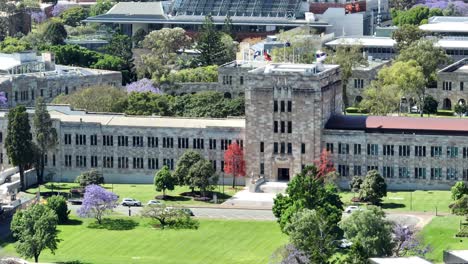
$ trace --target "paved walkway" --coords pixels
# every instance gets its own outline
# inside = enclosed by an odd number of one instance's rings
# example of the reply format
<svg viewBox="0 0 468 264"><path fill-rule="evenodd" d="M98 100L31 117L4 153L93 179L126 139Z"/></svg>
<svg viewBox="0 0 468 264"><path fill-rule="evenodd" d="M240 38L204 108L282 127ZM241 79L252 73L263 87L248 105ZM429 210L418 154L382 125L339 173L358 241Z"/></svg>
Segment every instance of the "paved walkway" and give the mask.
<svg viewBox="0 0 468 264"><path fill-rule="evenodd" d="M267 209L271 209L273 205L273 200L277 194L275 193L251 193L247 188L243 190L238 192L232 197L222 204L223 207L229 207L250 208Z"/></svg>

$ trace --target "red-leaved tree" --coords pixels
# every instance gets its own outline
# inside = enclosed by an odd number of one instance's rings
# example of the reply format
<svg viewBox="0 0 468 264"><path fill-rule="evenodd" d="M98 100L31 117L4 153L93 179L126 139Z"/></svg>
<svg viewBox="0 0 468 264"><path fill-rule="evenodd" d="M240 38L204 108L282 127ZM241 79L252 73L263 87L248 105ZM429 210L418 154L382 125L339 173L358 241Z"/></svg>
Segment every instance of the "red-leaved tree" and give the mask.
<svg viewBox="0 0 468 264"><path fill-rule="evenodd" d="M324 148L322 151L322 152L318 161L315 161L315 165L317 166L318 170L316 177L319 178L325 178L329 173L334 171L336 170L334 167L333 163L330 159L329 157L330 153Z"/></svg>
<svg viewBox="0 0 468 264"><path fill-rule="evenodd" d="M228 174L232 174L233 178L233 182L232 186L234 189L235 185L235 181L236 177L241 177L245 176L245 164L243 150L235 141L231 144L230 144L224 154L224 172Z"/></svg>

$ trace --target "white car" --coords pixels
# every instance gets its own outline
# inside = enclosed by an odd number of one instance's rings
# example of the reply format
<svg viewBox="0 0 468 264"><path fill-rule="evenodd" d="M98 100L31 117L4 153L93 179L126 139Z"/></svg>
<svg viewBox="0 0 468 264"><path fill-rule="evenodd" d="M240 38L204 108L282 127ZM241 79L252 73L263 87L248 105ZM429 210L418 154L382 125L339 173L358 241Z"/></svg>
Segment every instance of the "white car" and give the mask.
<svg viewBox="0 0 468 264"><path fill-rule="evenodd" d="M161 201L155 200L149 200L147 203L147 205L162 205L163 203Z"/></svg>
<svg viewBox="0 0 468 264"><path fill-rule="evenodd" d="M141 206L141 202L135 199L131 198L124 198L122 201L121 205L126 206Z"/></svg>
<svg viewBox="0 0 468 264"><path fill-rule="evenodd" d="M355 211L357 211L362 210L357 206L348 206L344 211L344 212L349 214Z"/></svg>

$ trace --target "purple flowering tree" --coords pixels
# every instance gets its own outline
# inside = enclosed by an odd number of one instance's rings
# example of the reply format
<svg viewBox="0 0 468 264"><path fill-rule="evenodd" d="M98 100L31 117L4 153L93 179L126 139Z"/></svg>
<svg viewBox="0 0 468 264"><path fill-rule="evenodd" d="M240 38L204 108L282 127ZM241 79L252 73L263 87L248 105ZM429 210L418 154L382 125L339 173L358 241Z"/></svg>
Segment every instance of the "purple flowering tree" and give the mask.
<svg viewBox="0 0 468 264"><path fill-rule="evenodd" d="M0 107L4 108L8 107L8 99L6 97L5 92L0 92Z"/></svg>
<svg viewBox="0 0 468 264"><path fill-rule="evenodd" d="M52 15L52 16L56 17L58 16L66 10L72 7L73 5L61 2L58 2L54 7L51 13Z"/></svg>
<svg viewBox="0 0 468 264"><path fill-rule="evenodd" d="M414 255L423 256L430 250L429 246L424 247L419 240L415 231L415 230L409 227L398 224L395 224L393 231L393 236L395 244L394 252L393 252L396 257L408 255Z"/></svg>
<svg viewBox="0 0 468 264"><path fill-rule="evenodd" d="M47 17L44 11L40 10L42 11L31 11L30 13L32 21L37 24L43 23L47 18Z"/></svg>
<svg viewBox="0 0 468 264"><path fill-rule="evenodd" d="M82 205L77 211L78 215L81 217L93 217L97 220L98 224L101 224L103 215L113 210L117 205L118 198L117 195L97 185L88 185L85 190L85 193Z"/></svg>
<svg viewBox="0 0 468 264"><path fill-rule="evenodd" d="M127 85L126 86L127 93L136 92L150 92L158 94L161 94L161 92L159 88L157 88L154 86L152 81L146 78L143 78L143 79L131 83Z"/></svg>
<svg viewBox="0 0 468 264"><path fill-rule="evenodd" d="M418 4L426 6L432 9L433 8L438 8L443 10L448 9L453 9L453 14L448 13L451 15L467 15L468 13L468 4L463 1L459 0L454 1L442 0L421 0Z"/></svg>

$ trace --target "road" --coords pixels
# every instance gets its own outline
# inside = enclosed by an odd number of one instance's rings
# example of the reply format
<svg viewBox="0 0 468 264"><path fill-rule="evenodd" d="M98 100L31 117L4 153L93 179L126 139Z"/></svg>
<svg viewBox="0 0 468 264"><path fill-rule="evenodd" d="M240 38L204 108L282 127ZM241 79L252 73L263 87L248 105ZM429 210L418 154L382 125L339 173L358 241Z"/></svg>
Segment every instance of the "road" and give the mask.
<svg viewBox="0 0 468 264"><path fill-rule="evenodd" d="M226 208L190 207L196 217L200 218L217 219L246 220L265 220L272 221L276 220L271 210L258 209ZM403 225L421 228L431 220L433 216L432 214L412 212L404 213L387 212L387 218L392 221L396 222ZM130 208L119 205L115 210L117 212L124 215L128 215L129 209ZM139 214L143 207L130 207L131 215L139 215ZM69 205L69 208L76 211L79 207L79 205ZM344 214L345 218L348 214Z"/></svg>

